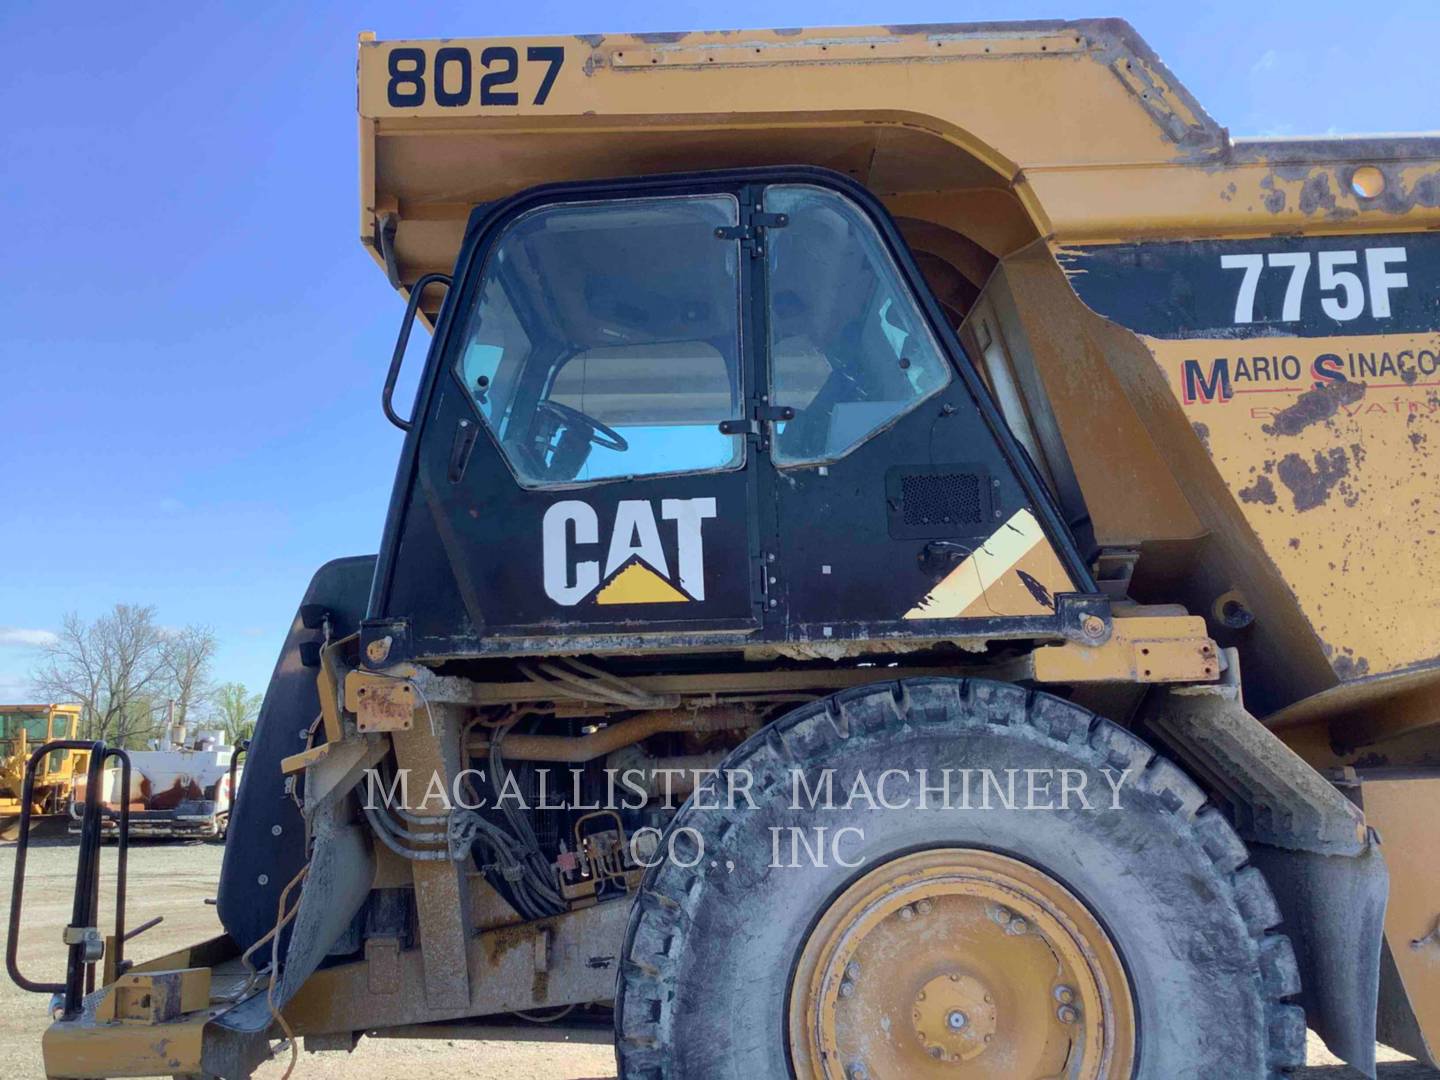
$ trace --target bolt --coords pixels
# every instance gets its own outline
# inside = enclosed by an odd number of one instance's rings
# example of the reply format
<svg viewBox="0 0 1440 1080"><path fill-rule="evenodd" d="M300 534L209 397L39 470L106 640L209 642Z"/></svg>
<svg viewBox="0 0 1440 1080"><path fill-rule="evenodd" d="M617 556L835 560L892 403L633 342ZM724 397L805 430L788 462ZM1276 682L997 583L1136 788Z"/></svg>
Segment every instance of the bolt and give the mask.
<svg viewBox="0 0 1440 1080"><path fill-rule="evenodd" d="M1097 638L1103 635L1105 630L1105 624L1098 616L1092 615L1086 615L1082 621L1082 631L1088 637Z"/></svg>
<svg viewBox="0 0 1440 1080"><path fill-rule="evenodd" d="M905 906L900 909L899 914L900 920L908 922L914 919L915 913L911 907Z"/></svg>
<svg viewBox="0 0 1440 1080"><path fill-rule="evenodd" d="M926 993L922 990L917 993L915 1000L918 1002L924 1001L926 998Z"/></svg>
<svg viewBox="0 0 1440 1080"><path fill-rule="evenodd" d="M276 824L272 826L271 831L272 835L277 837L281 835L283 831L282 825Z"/></svg>
<svg viewBox="0 0 1440 1080"><path fill-rule="evenodd" d="M1078 1018L1078 1013L1071 1005L1061 1005L1057 1011L1057 1017L1063 1024L1073 1024Z"/></svg>
<svg viewBox="0 0 1440 1080"><path fill-rule="evenodd" d="M1026 933L1029 928L1027 921L1022 917L1016 916L1010 922L1006 928L1007 934L1018 936Z"/></svg>
<svg viewBox="0 0 1440 1080"><path fill-rule="evenodd" d="M1062 1004L1071 1004L1074 1000L1074 991L1069 986L1061 985L1055 988L1054 993L1055 999Z"/></svg>
<svg viewBox="0 0 1440 1080"><path fill-rule="evenodd" d="M849 1068L848 1073L850 1080L868 1080L869 1076L868 1070L863 1063L855 1063Z"/></svg>
<svg viewBox="0 0 1440 1080"><path fill-rule="evenodd" d="M861 968L858 962L852 960L847 965L845 971L846 976L851 980L858 979L861 971Z"/></svg>
<svg viewBox="0 0 1440 1080"><path fill-rule="evenodd" d="M1007 926L1014 916L1006 907L996 905L989 908L988 912L993 921L1002 926Z"/></svg>
<svg viewBox="0 0 1440 1080"><path fill-rule="evenodd" d="M958 1031L964 1028L967 1023L967 1018L965 1014L957 1009L948 1014L947 1019L947 1024L952 1031Z"/></svg>
<svg viewBox="0 0 1440 1080"><path fill-rule="evenodd" d="M852 997L855 991L855 985L851 982L847 980L842 982L839 991L840 997L849 999L848 998Z"/></svg>
<svg viewBox="0 0 1440 1080"><path fill-rule="evenodd" d="M257 879L257 883L262 887L267 886L269 880L268 875L261 873Z"/></svg>
<svg viewBox="0 0 1440 1080"><path fill-rule="evenodd" d="M928 899L921 899L915 906L918 913L922 915L928 915L933 909L933 902Z"/></svg>

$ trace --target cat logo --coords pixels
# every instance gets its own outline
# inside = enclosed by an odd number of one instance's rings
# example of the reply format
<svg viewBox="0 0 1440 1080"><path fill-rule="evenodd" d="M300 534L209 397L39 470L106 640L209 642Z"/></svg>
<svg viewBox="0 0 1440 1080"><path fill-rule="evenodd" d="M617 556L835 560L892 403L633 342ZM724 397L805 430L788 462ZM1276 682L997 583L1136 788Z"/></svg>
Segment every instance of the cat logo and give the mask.
<svg viewBox="0 0 1440 1080"><path fill-rule="evenodd" d="M675 523L676 576L672 575L655 513L650 500L622 500L616 506L602 573L601 562L577 550L600 544L600 522L595 508L580 500L565 500L550 505L543 518L543 574L545 594L559 605L571 607L592 596L597 605L679 604L705 600L703 521L716 517L716 499L712 498L660 499L660 520Z"/></svg>

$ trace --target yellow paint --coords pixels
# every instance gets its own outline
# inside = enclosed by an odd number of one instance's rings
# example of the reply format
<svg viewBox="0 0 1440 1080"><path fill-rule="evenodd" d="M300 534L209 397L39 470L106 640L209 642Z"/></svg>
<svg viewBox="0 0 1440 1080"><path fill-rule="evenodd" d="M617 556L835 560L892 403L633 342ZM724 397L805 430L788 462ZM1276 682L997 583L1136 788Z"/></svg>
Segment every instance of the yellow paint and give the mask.
<svg viewBox="0 0 1440 1080"><path fill-rule="evenodd" d="M1102 646L1088 646L1072 642L1037 649L1034 654L1035 680L1045 683L1166 683L1211 682L1219 679L1218 646L1208 636L1204 619L1196 616L1139 616L1114 618L1112 637Z"/></svg>
<svg viewBox="0 0 1440 1080"><path fill-rule="evenodd" d="M1053 615L1053 605L1043 605L1018 576L1021 569L1045 587L1052 597L1056 591L1068 591L1072 586L1038 522L1029 510L1019 510L982 545L951 572L903 616L908 620L944 619L997 615Z"/></svg>
<svg viewBox="0 0 1440 1080"><path fill-rule="evenodd" d="M596 604L607 605L677 603L689 602L689 598L640 561L631 561L616 574L596 593Z"/></svg>
<svg viewBox="0 0 1440 1080"><path fill-rule="evenodd" d="M1210 459L1253 536L1282 578L1341 680L1396 671L1440 656L1440 577L1434 573L1434 550L1440 519L1435 497L1440 455L1440 335L1297 338L1270 337L1239 341L1144 339L1189 422L1203 426ZM1300 359L1300 380L1234 381L1231 400L1185 402L1183 371L1186 360L1224 358L1291 355ZM1323 402L1326 417L1309 421L1292 408L1316 385L1310 371L1314 357L1329 353L1347 362L1352 354L1406 354L1410 381L1399 375L1383 375L1343 387L1343 395ZM1420 371L1415 357L1426 356L1426 372Z"/></svg>

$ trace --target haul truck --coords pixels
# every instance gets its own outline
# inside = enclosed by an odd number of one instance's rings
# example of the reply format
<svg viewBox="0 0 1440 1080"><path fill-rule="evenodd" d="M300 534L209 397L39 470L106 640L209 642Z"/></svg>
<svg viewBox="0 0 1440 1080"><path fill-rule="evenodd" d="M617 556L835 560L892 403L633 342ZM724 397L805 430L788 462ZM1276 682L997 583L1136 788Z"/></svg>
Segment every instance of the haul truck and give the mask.
<svg viewBox="0 0 1440 1080"><path fill-rule="evenodd" d="M1433 1064L1439 1035L1440 577L1434 571L1440 436L1440 141L1429 137L1234 141L1123 22L1095 21L440 41L359 41L360 238L409 305L382 404L405 437L379 553L322 566L299 605L263 707L226 842L216 940L81 985L101 928L74 926L63 1013L43 1038L51 1076L245 1075L271 1051L352 1049L362 1035L425 1035L463 1017L610 1018L625 1080L709 1077L1275 1078L1303 1062L1307 1021L1341 1057L1373 1076L1376 1038ZM391 400L413 320L434 328L413 406Z"/></svg>

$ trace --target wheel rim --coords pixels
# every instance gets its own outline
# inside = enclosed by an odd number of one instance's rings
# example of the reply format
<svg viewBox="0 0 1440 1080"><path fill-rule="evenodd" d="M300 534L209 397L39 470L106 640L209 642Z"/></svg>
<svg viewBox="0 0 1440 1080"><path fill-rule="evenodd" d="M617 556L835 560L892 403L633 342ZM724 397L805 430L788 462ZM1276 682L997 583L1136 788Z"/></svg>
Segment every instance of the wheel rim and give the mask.
<svg viewBox="0 0 1440 1080"><path fill-rule="evenodd" d="M806 943L792 983L789 1004L789 1045L796 1076L829 1080L887 1080L892 1077L965 1080L1109 1080L1131 1075L1135 1042L1134 1010L1129 985L1117 952L1107 933L1079 900L1051 876L1017 860L977 849L952 848L907 855L870 871L838 897L823 914Z"/></svg>

